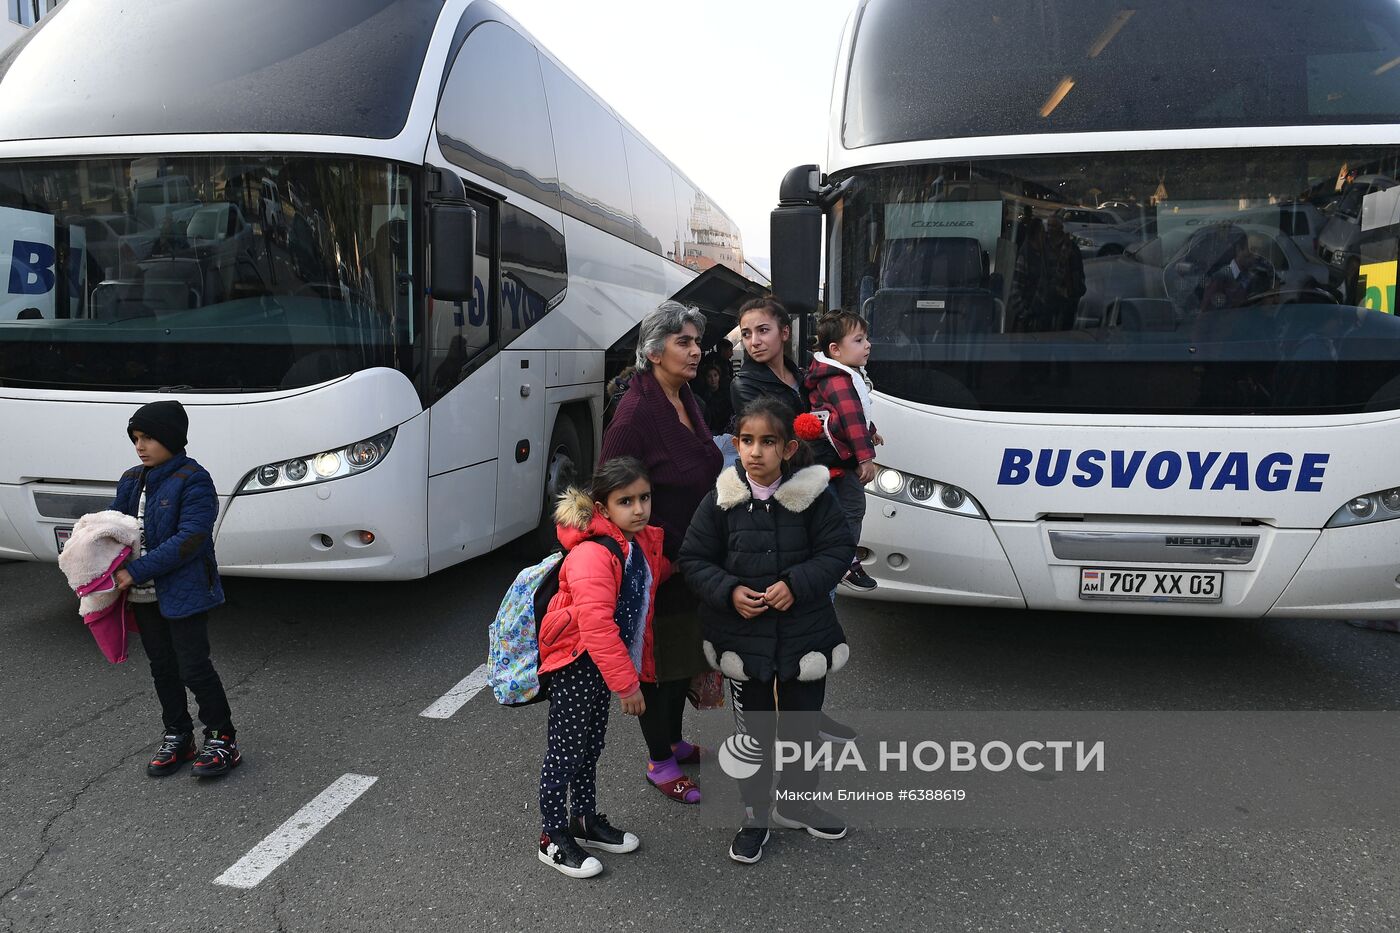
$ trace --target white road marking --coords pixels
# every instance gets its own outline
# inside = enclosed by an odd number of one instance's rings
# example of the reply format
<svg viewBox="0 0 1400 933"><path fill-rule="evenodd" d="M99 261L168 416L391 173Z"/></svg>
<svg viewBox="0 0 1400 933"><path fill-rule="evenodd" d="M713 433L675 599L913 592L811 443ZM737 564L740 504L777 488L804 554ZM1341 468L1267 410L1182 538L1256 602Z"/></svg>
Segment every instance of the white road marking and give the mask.
<svg viewBox="0 0 1400 933"><path fill-rule="evenodd" d="M454 687L419 714L423 717L438 719L448 719L479 692L487 686L487 664L482 664L457 683Z"/></svg>
<svg viewBox="0 0 1400 933"><path fill-rule="evenodd" d="M215 884L247 889L253 888L296 852L377 781L377 777L347 773L339 778L275 830L215 880Z"/></svg>

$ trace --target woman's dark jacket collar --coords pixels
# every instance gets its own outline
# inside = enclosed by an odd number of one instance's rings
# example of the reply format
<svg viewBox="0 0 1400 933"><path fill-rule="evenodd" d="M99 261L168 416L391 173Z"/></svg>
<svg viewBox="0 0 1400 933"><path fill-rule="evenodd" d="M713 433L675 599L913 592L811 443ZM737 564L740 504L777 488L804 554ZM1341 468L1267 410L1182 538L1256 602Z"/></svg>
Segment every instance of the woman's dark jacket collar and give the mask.
<svg viewBox="0 0 1400 933"><path fill-rule="evenodd" d="M767 396L778 398L793 407L796 415L809 410L807 399L802 389L804 372L793 363L791 359L784 357L785 364L796 380L796 387L784 383L766 363L758 363L746 356L742 366L730 385L730 398L736 416L749 403L759 398Z"/></svg>
<svg viewBox="0 0 1400 933"><path fill-rule="evenodd" d="M789 391L795 391L792 387L781 380L767 363L760 363L745 355L739 371L738 376L772 384ZM803 370L796 365L791 358L784 355L784 362L787 369L795 378L799 387L802 383L804 374Z"/></svg>

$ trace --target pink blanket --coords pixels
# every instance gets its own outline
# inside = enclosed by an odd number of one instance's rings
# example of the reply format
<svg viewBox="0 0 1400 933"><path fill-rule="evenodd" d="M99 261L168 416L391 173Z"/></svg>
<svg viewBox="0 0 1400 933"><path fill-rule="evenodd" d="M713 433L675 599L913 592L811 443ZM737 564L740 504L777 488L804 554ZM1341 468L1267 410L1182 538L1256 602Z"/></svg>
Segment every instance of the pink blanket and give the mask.
<svg viewBox="0 0 1400 933"><path fill-rule="evenodd" d="M128 632L139 632L133 611L124 591L119 593L117 599L101 609L83 615L83 619L104 655L112 664L127 661ZM131 548L123 547L119 554L104 573L75 590L79 597L116 589L114 575L131 552Z"/></svg>

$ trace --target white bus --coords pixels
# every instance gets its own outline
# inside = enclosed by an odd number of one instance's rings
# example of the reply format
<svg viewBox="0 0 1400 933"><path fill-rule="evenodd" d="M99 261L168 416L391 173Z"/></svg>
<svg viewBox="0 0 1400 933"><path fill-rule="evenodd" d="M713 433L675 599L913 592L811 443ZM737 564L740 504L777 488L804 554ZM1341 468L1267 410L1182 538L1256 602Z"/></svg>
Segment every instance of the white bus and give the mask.
<svg viewBox="0 0 1400 933"><path fill-rule="evenodd" d="M1104 0L990 1L864 0L849 21L838 58L825 174L808 165L788 173L773 220L773 289L802 312L814 309L825 246L825 305L860 312L870 325L881 470L868 489L862 553L878 599L1000 607L1245 617L1397 618L1400 609L1400 326L1383 296L1395 267L1372 264L1362 289L1317 254L1316 231L1355 177L1400 177L1400 6L1390 0L1345 0L1332 4L1160 0L1128 7ZM1062 229L1071 211L1110 207L1125 239L1101 257ZM1393 261L1395 250L1371 236L1370 255Z"/></svg>
<svg viewBox="0 0 1400 933"><path fill-rule="evenodd" d="M498 8L481 0L219 0L126 5L70 0L0 57L0 387L0 558L53 560L73 519L108 502L116 479L134 460L123 426L135 407L157 398L178 398L190 412L190 450L213 474L221 505L215 544L225 574L350 579L413 579L483 553L538 528L548 493L590 468L599 440L606 350L712 261L743 262L738 228L702 192Z"/></svg>

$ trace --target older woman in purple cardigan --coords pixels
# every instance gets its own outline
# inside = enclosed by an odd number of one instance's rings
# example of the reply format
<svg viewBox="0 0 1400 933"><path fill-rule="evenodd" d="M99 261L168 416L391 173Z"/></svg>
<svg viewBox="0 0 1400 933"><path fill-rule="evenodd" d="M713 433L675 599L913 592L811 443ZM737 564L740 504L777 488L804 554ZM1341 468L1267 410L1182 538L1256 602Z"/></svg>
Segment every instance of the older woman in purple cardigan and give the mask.
<svg viewBox="0 0 1400 933"><path fill-rule="evenodd" d="M627 455L641 460L648 469L652 488L652 522L664 531L664 554L674 563L694 513L721 473L722 457L688 384L696 376L701 356L700 342L706 322L701 312L668 300L644 318L639 327L636 357L637 370L603 437L600 461ZM678 572L656 594L653 647L657 682L641 684L646 708L639 720L649 750L648 779L667 796L685 803L698 803L702 794L681 767L699 762L700 750L682 739L682 719L689 683L694 675L711 670L701 651L701 634L697 604Z"/></svg>

